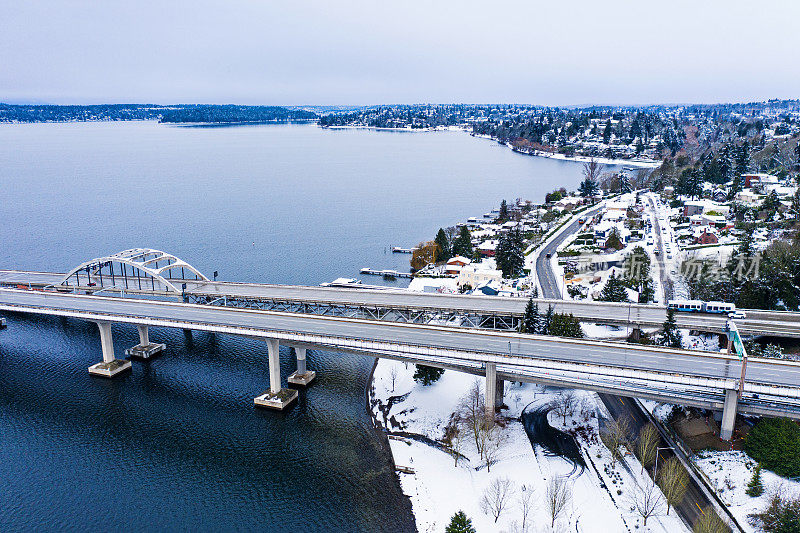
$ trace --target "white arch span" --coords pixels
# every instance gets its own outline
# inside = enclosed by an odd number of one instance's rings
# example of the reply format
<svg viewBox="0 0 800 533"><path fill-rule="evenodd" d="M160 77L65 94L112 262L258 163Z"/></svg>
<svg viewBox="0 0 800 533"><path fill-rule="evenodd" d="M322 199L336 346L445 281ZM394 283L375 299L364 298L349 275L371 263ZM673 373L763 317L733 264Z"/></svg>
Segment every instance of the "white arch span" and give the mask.
<svg viewBox="0 0 800 533"><path fill-rule="evenodd" d="M178 293L183 292L174 285L172 276L164 277L177 269L181 271L178 279L184 277L187 271L203 281L210 280L190 264L171 254L158 250L146 248L136 248L119 252L112 255L93 259L80 264L65 275L60 282L61 285L69 285L69 279L83 272L87 272L87 282L90 275L108 277L108 274L102 273L103 267L110 267L112 278L114 275L113 264L120 264L121 273L116 276L122 278L127 275L126 265L132 267L152 279L153 286L156 281L165 291ZM133 279L136 271L132 270L130 279Z"/></svg>

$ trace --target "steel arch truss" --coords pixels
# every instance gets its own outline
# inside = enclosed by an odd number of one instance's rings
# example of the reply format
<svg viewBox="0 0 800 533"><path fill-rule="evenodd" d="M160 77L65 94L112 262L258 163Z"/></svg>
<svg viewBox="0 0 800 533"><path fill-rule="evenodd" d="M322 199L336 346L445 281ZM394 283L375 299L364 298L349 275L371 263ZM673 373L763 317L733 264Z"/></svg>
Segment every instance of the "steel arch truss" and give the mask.
<svg viewBox="0 0 800 533"><path fill-rule="evenodd" d="M184 296L184 301L197 304L233 307L248 309L297 313L406 323L442 325L501 330L518 331L523 316L496 314L479 314L451 309L430 309L395 307L318 302L306 302L268 298L249 298L187 292Z"/></svg>
<svg viewBox="0 0 800 533"><path fill-rule="evenodd" d="M159 293L182 294L181 281L188 280L208 281L208 278L191 265L177 257L159 250L144 248L137 248L122 251L106 257L96 258L78 265L62 278L60 285L81 288L104 288L117 290L148 291Z"/></svg>

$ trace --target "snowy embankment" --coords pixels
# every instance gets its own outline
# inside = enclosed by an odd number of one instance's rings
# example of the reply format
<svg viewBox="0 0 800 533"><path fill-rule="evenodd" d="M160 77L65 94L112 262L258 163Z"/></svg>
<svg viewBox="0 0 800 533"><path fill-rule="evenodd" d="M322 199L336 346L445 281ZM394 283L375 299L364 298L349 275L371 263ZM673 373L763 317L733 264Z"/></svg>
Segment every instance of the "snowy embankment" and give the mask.
<svg viewBox="0 0 800 533"><path fill-rule="evenodd" d="M763 468L761 474L764 492L761 496L753 497L746 494L747 487L752 477L756 464L744 451L704 451L697 452L695 463L706 475L719 496L746 531L760 531L748 522L748 515L764 510L767 506L770 495L778 490L787 494L800 494L800 483L783 478Z"/></svg>
<svg viewBox="0 0 800 533"><path fill-rule="evenodd" d="M463 438L453 440L462 457L457 461L442 440L455 412L461 412L463 400L476 385L483 391L484 379L454 371L447 371L433 385L423 386L413 380L415 365L380 359L374 373L370 396L370 406L378 423L388 428L395 465L408 473L399 473L403 491L410 497L419 532L442 532L454 513L462 509L472 519L477 531L530 531L624 532L631 531L677 532L688 530L673 510L667 517L665 507L661 507L660 516L651 516L644 528L642 518L634 511L632 501L637 486L653 487L635 458L629 454L612 468L611 452L598 440L599 420L606 412L596 393L574 391L575 408L565 419L551 411L547 417L551 426L569 432L564 438L576 450L577 462L548 453L543 444L533 447L520 418L521 414L548 408L559 396L560 390L531 384L506 384L505 405L496 433L496 456L488 468L479 453L472 435L462 429ZM547 502L548 483L555 479L564 480L572 496L552 528ZM495 480L508 480L510 492L498 517L480 502Z"/></svg>

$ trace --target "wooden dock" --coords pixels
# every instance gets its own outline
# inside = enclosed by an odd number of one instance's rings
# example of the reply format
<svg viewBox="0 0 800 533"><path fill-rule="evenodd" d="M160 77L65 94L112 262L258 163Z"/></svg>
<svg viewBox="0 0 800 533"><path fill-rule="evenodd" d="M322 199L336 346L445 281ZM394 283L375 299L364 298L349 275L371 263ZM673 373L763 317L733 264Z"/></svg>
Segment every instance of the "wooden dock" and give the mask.
<svg viewBox="0 0 800 533"><path fill-rule="evenodd" d="M383 276L387 277L404 278L411 278L414 276L410 273L404 272L399 272L395 270L375 270L368 268L362 268L360 271L361 274Z"/></svg>

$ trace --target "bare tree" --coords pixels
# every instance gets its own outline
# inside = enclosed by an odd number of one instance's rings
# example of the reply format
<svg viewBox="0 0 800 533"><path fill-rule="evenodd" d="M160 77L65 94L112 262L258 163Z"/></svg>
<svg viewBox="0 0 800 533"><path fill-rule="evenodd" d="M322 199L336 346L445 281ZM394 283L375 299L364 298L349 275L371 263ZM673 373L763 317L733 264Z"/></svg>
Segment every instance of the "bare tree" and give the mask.
<svg viewBox="0 0 800 533"><path fill-rule="evenodd" d="M391 392L395 392L395 385L399 375L399 372L396 366L393 365L390 371L389 375L391 382L391 388L392 386Z"/></svg>
<svg viewBox="0 0 800 533"><path fill-rule="evenodd" d="M641 428L636 444L636 454L642 466L642 472L651 466L655 460L658 444L660 440L657 430L652 424L647 424Z"/></svg>
<svg viewBox="0 0 800 533"><path fill-rule="evenodd" d="M711 506L708 506L703 509L701 514L693 527L693 533L726 533L730 531L730 529L720 517L716 513Z"/></svg>
<svg viewBox="0 0 800 533"><path fill-rule="evenodd" d="M598 182L601 174L602 165L593 158L591 158L589 162L584 163L583 172L585 178L592 181L596 183Z"/></svg>
<svg viewBox="0 0 800 533"><path fill-rule="evenodd" d="M683 499L687 491L688 487L689 476L684 467L676 456L672 456L665 462L664 466L660 468L657 474L658 478L658 483L664 495L667 505L667 514L669 514L670 507L680 503Z"/></svg>
<svg viewBox="0 0 800 533"><path fill-rule="evenodd" d="M460 416L465 426L473 438L478 453L483 457L482 438L481 433L485 424L485 402L480 380L475 380L467 393L462 399L459 405Z"/></svg>
<svg viewBox="0 0 800 533"><path fill-rule="evenodd" d="M616 461L622 457L622 453L621 448L628 443L630 432L630 424L627 417L623 416L615 420L613 419L608 421L600 434L602 442L608 447L612 454L612 468L616 465Z"/></svg>
<svg viewBox="0 0 800 533"><path fill-rule="evenodd" d="M551 404L553 410L558 416L562 417L562 423L566 425L566 418L574 413L577 403L575 392L572 390L562 390Z"/></svg>
<svg viewBox="0 0 800 533"><path fill-rule="evenodd" d="M528 487L523 485L519 494L519 507L522 513L521 530L523 532L527 530L527 522L528 516L534 507L534 503L533 499L534 493L533 487Z"/></svg>
<svg viewBox="0 0 800 533"><path fill-rule="evenodd" d="M480 507L483 512L487 514L491 514L494 518L495 523L497 522L504 509L506 509L514 492L514 484L509 478L496 478L489 486L483 494L480 501Z"/></svg>
<svg viewBox="0 0 800 533"><path fill-rule="evenodd" d="M454 461L454 466L457 467L462 452L464 447L465 431L462 427L456 426L452 435L450 439L450 448L453 453Z"/></svg>
<svg viewBox="0 0 800 533"><path fill-rule="evenodd" d="M559 477L554 477L549 482L546 489L546 501L548 514L551 518L551 529L556 521L572 500L572 493L571 489L567 483L566 479Z"/></svg>
<svg viewBox="0 0 800 533"><path fill-rule="evenodd" d="M504 444L506 441L506 436L498 425L485 425L481 433L483 459L489 473L491 465L495 464Z"/></svg>
<svg viewBox="0 0 800 533"><path fill-rule="evenodd" d="M630 502L634 509L643 519L643 524L646 528L648 518L655 516L660 515L663 508L663 498L659 490L651 480L647 478L640 483L636 484L630 498Z"/></svg>

